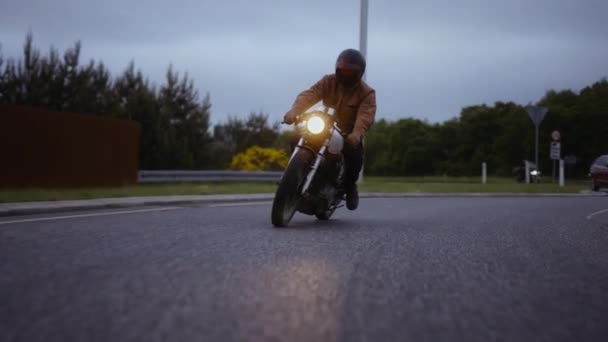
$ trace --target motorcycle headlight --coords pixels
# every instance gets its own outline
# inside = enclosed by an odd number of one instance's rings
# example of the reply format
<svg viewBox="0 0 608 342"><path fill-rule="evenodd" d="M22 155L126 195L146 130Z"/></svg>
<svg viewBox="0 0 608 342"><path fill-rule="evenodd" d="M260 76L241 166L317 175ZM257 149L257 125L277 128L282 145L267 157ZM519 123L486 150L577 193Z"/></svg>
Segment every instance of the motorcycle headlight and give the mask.
<svg viewBox="0 0 608 342"><path fill-rule="evenodd" d="M309 132L313 134L318 134L324 131L325 127L325 123L323 119L317 116L313 116L307 121L307 125L306 126Z"/></svg>
<svg viewBox="0 0 608 342"><path fill-rule="evenodd" d="M530 175L536 176L540 176L540 172L536 170L534 170L530 172L532 174Z"/></svg>

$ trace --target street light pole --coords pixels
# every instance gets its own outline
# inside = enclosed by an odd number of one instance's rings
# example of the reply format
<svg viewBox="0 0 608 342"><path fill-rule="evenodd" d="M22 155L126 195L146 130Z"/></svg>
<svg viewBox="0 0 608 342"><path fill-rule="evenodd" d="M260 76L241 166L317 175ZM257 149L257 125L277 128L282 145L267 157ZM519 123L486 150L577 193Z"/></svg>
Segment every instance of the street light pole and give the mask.
<svg viewBox="0 0 608 342"><path fill-rule="evenodd" d="M368 15L368 0L361 0L360 21L360 31L359 50L365 59L367 59L367 37ZM363 183L364 179L364 167L362 166L359 176L358 183ZM365 73L362 77L364 81L366 78ZM361 142L364 144L364 141Z"/></svg>
<svg viewBox="0 0 608 342"><path fill-rule="evenodd" d="M359 49L362 55L366 58L367 56L367 36L368 14L368 0L361 0L360 23L360 36Z"/></svg>

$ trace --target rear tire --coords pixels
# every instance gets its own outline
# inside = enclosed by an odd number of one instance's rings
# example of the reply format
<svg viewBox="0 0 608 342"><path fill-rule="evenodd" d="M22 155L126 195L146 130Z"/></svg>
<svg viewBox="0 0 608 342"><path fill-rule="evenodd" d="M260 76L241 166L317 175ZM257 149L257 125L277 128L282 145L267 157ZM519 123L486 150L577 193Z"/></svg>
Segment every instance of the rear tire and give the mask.
<svg viewBox="0 0 608 342"><path fill-rule="evenodd" d="M285 170L274 197L271 214L271 218L272 224L276 227L286 227L289 223L295 213L300 195L300 190L303 182L309 170L312 154L307 150L301 149L293 158Z"/></svg>
<svg viewBox="0 0 608 342"><path fill-rule="evenodd" d="M324 212L320 214L315 214L318 220L325 221L330 219L334 212L335 212L336 208L334 207L333 209L329 209Z"/></svg>

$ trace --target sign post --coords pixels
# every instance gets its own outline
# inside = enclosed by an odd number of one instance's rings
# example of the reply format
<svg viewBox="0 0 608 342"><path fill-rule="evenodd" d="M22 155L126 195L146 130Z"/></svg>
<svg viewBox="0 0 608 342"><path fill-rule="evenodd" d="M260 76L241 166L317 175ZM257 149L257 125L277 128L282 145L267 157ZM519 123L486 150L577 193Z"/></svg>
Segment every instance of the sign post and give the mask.
<svg viewBox="0 0 608 342"><path fill-rule="evenodd" d="M565 182L564 165L564 160L559 159L559 185L560 187L564 187L565 186Z"/></svg>
<svg viewBox="0 0 608 342"><path fill-rule="evenodd" d="M551 142L550 153L550 157L552 160L553 169L552 176L552 182L554 182L556 177L556 162L560 160L561 160L561 142L560 144L561 135L559 131L555 130L551 133L551 137L553 141Z"/></svg>
<svg viewBox="0 0 608 342"><path fill-rule="evenodd" d="M538 152L539 138L538 133L540 124L544 118L548 110L547 108L528 105L525 108L535 126L535 162L539 172L541 169L538 158Z"/></svg>

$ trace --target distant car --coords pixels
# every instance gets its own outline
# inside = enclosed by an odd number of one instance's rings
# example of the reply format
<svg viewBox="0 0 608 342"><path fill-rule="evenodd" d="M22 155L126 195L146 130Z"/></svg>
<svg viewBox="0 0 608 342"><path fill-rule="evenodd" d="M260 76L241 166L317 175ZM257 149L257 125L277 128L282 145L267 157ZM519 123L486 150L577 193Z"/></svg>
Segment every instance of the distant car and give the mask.
<svg viewBox="0 0 608 342"><path fill-rule="evenodd" d="M590 168L591 188L593 191L597 191L601 188L608 187L608 153L607 155L603 155L597 158L592 164Z"/></svg>
<svg viewBox="0 0 608 342"><path fill-rule="evenodd" d="M514 177L517 182L525 182L525 164L528 163L528 169L530 174L529 179L531 183L540 183L541 179L541 173L535 163L529 161L523 160L521 165L516 166L512 170Z"/></svg>

